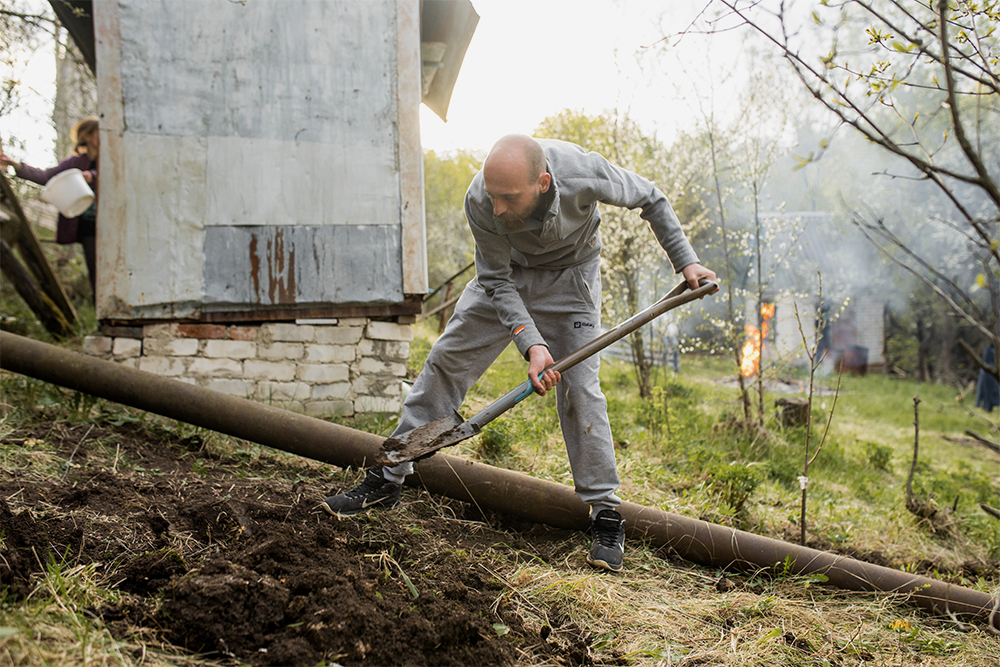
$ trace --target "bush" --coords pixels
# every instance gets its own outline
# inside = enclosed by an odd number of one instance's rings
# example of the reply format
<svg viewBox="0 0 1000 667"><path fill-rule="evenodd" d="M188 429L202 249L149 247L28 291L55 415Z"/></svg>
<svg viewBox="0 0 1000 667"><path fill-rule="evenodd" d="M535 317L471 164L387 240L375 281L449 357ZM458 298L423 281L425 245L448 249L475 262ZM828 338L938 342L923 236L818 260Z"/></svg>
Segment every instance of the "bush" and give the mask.
<svg viewBox="0 0 1000 667"><path fill-rule="evenodd" d="M886 472L892 472L892 455L893 451L891 447L873 442L865 442L864 449L865 456L870 466L878 470Z"/></svg>
<svg viewBox="0 0 1000 667"><path fill-rule="evenodd" d="M708 488L712 495L733 509L734 512L740 512L760 483L759 477L754 470L746 466L738 464L724 464L710 471L709 475Z"/></svg>

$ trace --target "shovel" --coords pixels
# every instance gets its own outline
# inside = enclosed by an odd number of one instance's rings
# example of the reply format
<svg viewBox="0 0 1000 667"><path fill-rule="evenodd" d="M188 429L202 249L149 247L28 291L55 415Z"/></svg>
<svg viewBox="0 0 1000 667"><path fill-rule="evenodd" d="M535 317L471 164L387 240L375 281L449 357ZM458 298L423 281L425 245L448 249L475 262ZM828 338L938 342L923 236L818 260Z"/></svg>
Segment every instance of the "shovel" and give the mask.
<svg viewBox="0 0 1000 667"><path fill-rule="evenodd" d="M464 421L457 412L409 431L396 437L386 439L376 458L378 464L390 466L427 457L442 448L453 445L479 434L484 426L532 394L535 390L530 380L526 381L469 419ZM717 283L702 279L698 289L684 293L688 286L685 280L655 303L550 366L551 370L563 373L581 361L600 351L671 309L717 291Z"/></svg>

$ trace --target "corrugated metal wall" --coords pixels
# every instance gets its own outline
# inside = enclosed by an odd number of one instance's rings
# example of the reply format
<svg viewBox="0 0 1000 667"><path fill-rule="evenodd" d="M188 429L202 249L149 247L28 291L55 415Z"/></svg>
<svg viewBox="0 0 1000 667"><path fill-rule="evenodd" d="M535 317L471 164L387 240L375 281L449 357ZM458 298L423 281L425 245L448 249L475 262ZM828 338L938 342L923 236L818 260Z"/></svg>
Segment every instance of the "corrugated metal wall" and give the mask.
<svg viewBox="0 0 1000 667"><path fill-rule="evenodd" d="M419 16L417 0L291 0L239 3L226 0L97 0L94 11L102 121L98 313L102 319L197 317L211 311L266 313L269 307L318 307L348 304L396 304L426 289L424 252L404 252L403 238L423 238L423 212L418 124L413 122L420 101Z"/></svg>

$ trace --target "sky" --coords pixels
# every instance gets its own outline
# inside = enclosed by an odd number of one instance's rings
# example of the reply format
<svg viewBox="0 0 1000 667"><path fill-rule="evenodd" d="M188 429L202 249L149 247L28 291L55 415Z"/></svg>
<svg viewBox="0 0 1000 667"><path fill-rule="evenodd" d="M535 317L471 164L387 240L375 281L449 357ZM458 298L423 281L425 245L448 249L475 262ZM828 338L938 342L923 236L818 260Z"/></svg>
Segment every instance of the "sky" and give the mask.
<svg viewBox="0 0 1000 667"><path fill-rule="evenodd" d="M666 54L662 54L663 36L684 31L708 0L472 0L480 19L455 86L446 124L425 106L420 107L423 148L444 151L458 149L487 150L497 138L511 132L531 133L543 119L567 108L595 115L611 109L626 111L646 129L669 141L677 131L693 127L695 114L691 101L696 80L703 79L713 59L725 62L736 58L735 40L688 35ZM699 94L710 94L706 86Z"/></svg>
<svg viewBox="0 0 1000 667"><path fill-rule="evenodd" d="M707 84L722 78L708 71L729 66L738 56L737 38L689 35L663 52L663 35L681 33L709 0L472 0L480 19L455 86L446 124L422 104L420 114L422 147L440 152L461 149L486 151L498 137L511 132L531 133L543 119L567 108L595 115L612 108L627 112L643 127L669 143L677 131L693 128L697 115L697 101L715 97L716 106L728 106L719 91ZM46 121L54 94L54 58L50 45L32 54L24 80L31 90L29 107L2 119L0 139L7 133L18 135L27 145L15 158L37 165L53 162L54 131ZM718 86L725 94L732 94L728 87Z"/></svg>

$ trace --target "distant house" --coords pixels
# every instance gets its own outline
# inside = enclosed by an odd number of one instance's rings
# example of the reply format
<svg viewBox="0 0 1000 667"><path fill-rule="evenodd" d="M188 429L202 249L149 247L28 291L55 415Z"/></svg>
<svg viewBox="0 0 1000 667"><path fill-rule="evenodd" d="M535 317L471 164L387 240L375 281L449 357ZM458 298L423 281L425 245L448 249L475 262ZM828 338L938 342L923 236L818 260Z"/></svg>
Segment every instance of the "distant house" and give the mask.
<svg viewBox="0 0 1000 667"><path fill-rule="evenodd" d="M764 302L774 305L774 313L768 324L768 335L764 342L764 359L799 366L808 364L803 334L810 347L816 345L817 324L821 324L818 348L828 370L834 370L843 361L846 370L882 372L885 366L885 327L886 291L880 280L882 272L877 252L856 229L836 220L831 213L805 212L761 214L764 224L780 225L789 232L781 237L794 244L788 252L787 265L778 270L765 295ZM746 305L746 322L757 325L757 301L750 298ZM816 298L820 274L823 281L823 304ZM822 322L818 321L817 312L822 308Z"/></svg>
<svg viewBox="0 0 1000 667"><path fill-rule="evenodd" d="M468 0L289 0L278 2L99 0L68 3L89 11L73 14L61 0L51 2L96 68L101 129L97 312L104 334L87 339L88 352L226 392L326 415L398 410L400 379L405 375L411 326L427 287L419 108L422 100L444 118L457 75L478 19Z"/></svg>

